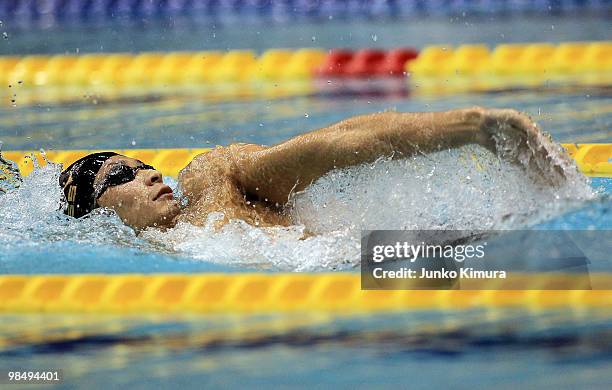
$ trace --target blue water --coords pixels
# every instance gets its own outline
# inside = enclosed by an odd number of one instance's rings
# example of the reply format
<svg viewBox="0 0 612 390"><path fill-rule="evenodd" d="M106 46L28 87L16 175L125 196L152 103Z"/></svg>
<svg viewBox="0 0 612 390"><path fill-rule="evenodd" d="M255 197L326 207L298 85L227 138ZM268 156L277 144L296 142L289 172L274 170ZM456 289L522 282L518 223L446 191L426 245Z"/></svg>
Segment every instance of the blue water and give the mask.
<svg viewBox="0 0 612 390"><path fill-rule="evenodd" d="M375 385L417 388L610 388L612 365L612 328L609 311L490 311L484 309L464 312L450 310L348 318L296 314L289 316L218 316L0 315L0 368L64 368L66 383L58 388L158 387L166 388L299 386L310 388L322 384L339 388L351 388ZM404 88L395 94L343 94L285 99L220 102L174 97L125 102L22 105L0 107L0 137L5 149L196 147L240 141L270 144L353 115L393 108L404 111L440 110L475 105L518 108L531 114L557 142L612 142L612 96L606 88L557 92L514 92L426 98L411 96ZM259 51L272 47L388 47L483 42L488 43L610 39L608 14L506 18L502 15L475 18L459 16L417 20L342 20L271 25L262 21L247 23L245 29L226 22L202 23L196 20L142 20L138 23L105 23L25 26L5 19L0 29L8 38L0 40L0 54L59 53L118 51L227 49L249 48ZM163 250L113 225L110 230L122 238L119 242L105 239L93 243L90 236L64 238L62 229L53 230L51 240L32 223L24 231L0 233L19 238L11 242L0 242L0 273L127 273L244 271L248 268L200 261ZM605 198L548 220L533 228L566 229L612 229L612 200ZM593 186L612 195L612 179L593 179Z"/></svg>
<svg viewBox="0 0 612 390"><path fill-rule="evenodd" d="M589 90L580 92L560 93L511 92L486 95L466 95L430 98L403 96L358 95L302 97L279 100L261 100L234 102L210 102L191 99L171 98L145 102L94 104L48 105L0 107L0 138L6 150L69 149L112 149L170 147L207 147L235 142L250 142L270 145L309 130L320 128L354 115L392 109L409 112L416 111L444 110L475 105L494 107L511 107L527 112L559 142L612 142L612 95L607 91Z"/></svg>
<svg viewBox="0 0 612 390"><path fill-rule="evenodd" d="M404 111L439 110L472 105L509 106L531 112L535 120L559 142L612 142L612 97L607 94L559 94L528 92L489 95L467 95L439 98L420 98L373 96L314 97L267 101L228 102L204 104L196 101L176 100L91 105L79 104L59 106L5 108L0 120L0 138L8 149L98 148L111 149L138 147L191 147L227 144L238 141L272 144L309 129L317 128L352 115L392 108ZM241 265L217 264L191 258L183 254L160 249L124 230L117 233L126 236L129 246L110 240L100 242L91 238L82 241L73 237L67 241L61 232L45 238L44 227L36 233L21 232L9 233L3 244L4 251L0 256L0 273L126 273L241 271L259 269ZM612 229L612 203L609 199L591 203L546 222L540 227L552 229ZM591 185L602 192L612 193L612 179L594 178Z"/></svg>
<svg viewBox="0 0 612 390"><path fill-rule="evenodd" d="M490 15L459 14L450 16L380 19L335 18L331 20L291 20L284 23L273 23L265 19L240 20L240 28L235 20L200 20L191 18L173 17L164 18L144 17L127 22L123 20L54 24L43 20L38 24L23 24L17 19L5 19L0 27L0 33L7 32L7 38L0 41L0 54L84 53L101 52L125 52L183 50L212 50L245 49L260 51L269 48L295 48L310 47L333 48L341 47L354 48L374 47L389 48L409 46L419 48L434 44L452 44L483 43L491 45L516 42L550 42L604 40L610 39L609 28L610 5L606 10L593 14L574 13L563 15L552 14L532 15L499 13Z"/></svg>
<svg viewBox="0 0 612 390"><path fill-rule="evenodd" d="M296 386L302 388L325 385L343 388L399 385L418 389L447 387L466 389L512 388L518 386L530 388L575 388L604 389L609 385L611 364L612 330L607 311L588 310L578 313L554 311L531 312L519 309L513 311L476 309L464 311L426 311L397 314L327 318L310 314L265 315L245 317L153 316L44 316L0 316L5 325L0 331L4 342L0 349L0 368L59 368L64 370L65 385L58 388L79 388L104 389L110 385L133 388L270 387Z"/></svg>
<svg viewBox="0 0 612 390"><path fill-rule="evenodd" d="M154 252L155 248L144 245L140 247L129 247L121 246L116 243L104 244L97 244L90 242L79 243L72 241L46 242L42 246L35 243L27 243L12 245L0 257L0 274L35 274L39 273L52 274L95 273L153 273L232 272L261 271L261 268L215 264L205 261L192 259L185 255ZM597 201L532 227L536 229L580 230L603 229L612 229L612 199ZM608 194L612 195L612 179L594 178L593 185L600 189L606 189Z"/></svg>

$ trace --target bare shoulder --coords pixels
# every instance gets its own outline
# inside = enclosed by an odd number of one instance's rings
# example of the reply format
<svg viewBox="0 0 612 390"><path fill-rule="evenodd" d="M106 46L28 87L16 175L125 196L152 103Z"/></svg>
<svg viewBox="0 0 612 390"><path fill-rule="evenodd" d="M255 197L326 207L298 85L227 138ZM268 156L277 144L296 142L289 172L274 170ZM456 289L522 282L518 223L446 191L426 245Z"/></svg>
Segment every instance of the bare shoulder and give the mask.
<svg viewBox="0 0 612 390"><path fill-rule="evenodd" d="M243 157L264 148L258 145L240 143L230 145L226 147L217 147L208 152L199 154L184 168L180 171L178 179L185 194L189 197L198 197L201 192L205 189L214 186L224 186L234 181L237 167L236 164Z"/></svg>
<svg viewBox="0 0 612 390"><path fill-rule="evenodd" d="M183 192L189 198L189 203L178 220L202 226L211 212L221 212L224 216L222 224L232 219L241 219L255 225L259 225L287 223L285 218L268 209L258 202L248 202L237 177L238 172L250 161L249 155L266 148L258 145L244 144L234 144L227 147L219 147L195 157L190 164L180 172L179 179Z"/></svg>

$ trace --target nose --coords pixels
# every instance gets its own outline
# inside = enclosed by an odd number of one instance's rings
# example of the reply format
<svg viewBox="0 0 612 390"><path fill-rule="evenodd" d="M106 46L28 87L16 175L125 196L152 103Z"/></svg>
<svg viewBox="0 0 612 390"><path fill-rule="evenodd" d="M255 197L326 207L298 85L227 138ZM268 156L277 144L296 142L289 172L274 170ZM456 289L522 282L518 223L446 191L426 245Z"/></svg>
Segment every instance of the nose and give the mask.
<svg viewBox="0 0 612 390"><path fill-rule="evenodd" d="M161 173L159 171L155 170L147 170L146 173L145 179L145 183L147 186L151 186L157 183L163 183L163 177Z"/></svg>

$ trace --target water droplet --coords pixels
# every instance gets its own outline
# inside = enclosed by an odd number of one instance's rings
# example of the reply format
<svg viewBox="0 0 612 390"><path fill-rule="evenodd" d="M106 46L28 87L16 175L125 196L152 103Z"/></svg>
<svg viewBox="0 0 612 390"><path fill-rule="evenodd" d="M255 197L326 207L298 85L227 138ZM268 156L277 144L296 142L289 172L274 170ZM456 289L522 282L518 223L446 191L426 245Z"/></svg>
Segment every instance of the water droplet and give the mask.
<svg viewBox="0 0 612 390"><path fill-rule="evenodd" d="M136 145L136 141L134 140L132 140L131 143L132 146L135 146Z"/></svg>
<svg viewBox="0 0 612 390"><path fill-rule="evenodd" d="M311 38L312 42L315 42L316 40L316 36L312 36Z"/></svg>
<svg viewBox="0 0 612 390"><path fill-rule="evenodd" d="M304 114L305 118L309 118L309 114L307 113Z"/></svg>
<svg viewBox="0 0 612 390"><path fill-rule="evenodd" d="M372 34L371 37L374 42L377 42L378 38L376 34Z"/></svg>
<svg viewBox="0 0 612 390"><path fill-rule="evenodd" d="M3 32L2 35L4 39L8 39L9 37L8 33L7 32Z"/></svg>

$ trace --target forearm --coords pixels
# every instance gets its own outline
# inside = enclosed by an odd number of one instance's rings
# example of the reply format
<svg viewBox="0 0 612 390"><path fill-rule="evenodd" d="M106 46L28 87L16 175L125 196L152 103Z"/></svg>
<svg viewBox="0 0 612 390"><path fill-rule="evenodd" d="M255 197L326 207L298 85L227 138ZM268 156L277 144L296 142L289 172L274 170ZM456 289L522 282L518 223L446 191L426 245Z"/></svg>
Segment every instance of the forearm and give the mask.
<svg viewBox="0 0 612 390"><path fill-rule="evenodd" d="M482 109L468 109L434 113L402 113L390 112L359 116L345 120L331 126L301 135L275 146L261 150L248 156L241 177L241 181L246 190L261 198L280 203L285 203L291 191L301 190L318 178L331 170L373 161L381 157L407 157L416 153L427 153L437 150L456 147L469 143L479 142L481 137Z"/></svg>
<svg viewBox="0 0 612 390"><path fill-rule="evenodd" d="M428 153L434 151L461 146L467 143L479 142L482 136L481 127L483 120L483 109L476 109L456 110L444 112L408 113L388 112L356 117L341 122L321 131L330 150L328 156L336 162L338 166L345 166L357 163L372 161L382 156L408 157L416 153ZM316 132L304 136L316 135Z"/></svg>

